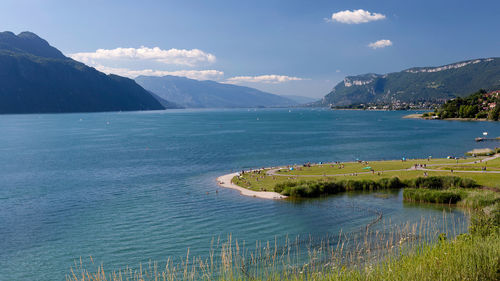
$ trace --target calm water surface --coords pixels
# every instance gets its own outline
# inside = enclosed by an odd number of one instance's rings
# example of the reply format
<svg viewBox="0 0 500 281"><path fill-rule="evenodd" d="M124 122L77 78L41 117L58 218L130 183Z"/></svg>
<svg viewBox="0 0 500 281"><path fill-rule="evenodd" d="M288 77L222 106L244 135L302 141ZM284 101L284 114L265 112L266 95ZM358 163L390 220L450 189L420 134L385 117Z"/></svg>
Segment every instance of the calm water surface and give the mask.
<svg viewBox="0 0 500 281"><path fill-rule="evenodd" d="M165 261L168 256L178 257L185 254L188 247L193 255L207 256L212 238L232 236L249 244L259 241L273 240L275 236L312 234L321 235L359 229L376 217L372 213L359 210L380 210L391 223L419 221L422 217L442 217L443 208L403 204L400 193L387 197L376 197L371 194L347 194L297 203L242 197L236 191L222 189L216 194L215 177L233 170L312 161L351 161L357 158L367 160L459 155L478 146L473 139L486 130L493 136L500 136L500 124L491 122L426 121L401 118L406 112L376 112L299 109L243 109L239 110L179 110L152 112L39 115L0 115L0 280L63 280L74 260L91 256L110 270L151 260ZM462 217L460 210L451 210L450 216Z"/></svg>

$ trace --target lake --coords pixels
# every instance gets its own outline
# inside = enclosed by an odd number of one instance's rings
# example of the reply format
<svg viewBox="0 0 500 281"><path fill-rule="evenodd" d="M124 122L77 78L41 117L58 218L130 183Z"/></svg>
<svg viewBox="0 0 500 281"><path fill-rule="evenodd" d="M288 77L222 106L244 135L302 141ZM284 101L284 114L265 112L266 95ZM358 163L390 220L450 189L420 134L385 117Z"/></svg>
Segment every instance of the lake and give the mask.
<svg viewBox="0 0 500 281"><path fill-rule="evenodd" d="M382 212L384 219L394 224L419 221L422 217L440 219L444 213L455 219L464 218L460 210L437 206L406 204L402 202L401 191L383 197L372 194L342 194L328 198L296 202L267 200L241 196L236 191L217 187L215 177L237 170L303 162L370 160L458 156L471 149L495 145L495 143L477 143L473 140L487 130L491 136L500 136L500 123L401 119L407 112L336 111L321 109L235 109L231 110L174 110L154 112L0 115L0 280L63 280L74 260L91 256L109 270L138 265L153 260L164 262L169 256L176 257L185 255L189 247L191 255L207 256L212 238L231 236L252 245L257 241L274 240L276 236L320 235L358 230L374 219L373 209Z"/></svg>

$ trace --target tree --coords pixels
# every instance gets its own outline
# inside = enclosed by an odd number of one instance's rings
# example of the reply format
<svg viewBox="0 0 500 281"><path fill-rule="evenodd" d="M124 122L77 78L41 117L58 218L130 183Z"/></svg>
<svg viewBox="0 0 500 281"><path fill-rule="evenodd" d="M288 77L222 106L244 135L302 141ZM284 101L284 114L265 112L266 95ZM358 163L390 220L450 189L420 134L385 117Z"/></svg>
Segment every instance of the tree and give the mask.
<svg viewBox="0 0 500 281"><path fill-rule="evenodd" d="M488 117L489 120L498 121L500 116L500 104L497 104L494 109L489 112Z"/></svg>

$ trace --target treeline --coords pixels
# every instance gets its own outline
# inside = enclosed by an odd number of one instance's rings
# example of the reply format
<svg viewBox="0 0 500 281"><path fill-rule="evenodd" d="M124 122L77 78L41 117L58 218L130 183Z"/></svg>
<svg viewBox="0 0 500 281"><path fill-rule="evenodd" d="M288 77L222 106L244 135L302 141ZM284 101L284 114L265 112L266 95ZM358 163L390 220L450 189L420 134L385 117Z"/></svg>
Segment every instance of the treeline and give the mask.
<svg viewBox="0 0 500 281"><path fill-rule="evenodd" d="M463 98L458 97L448 101L432 113L424 114L424 117L436 116L440 119L455 118L463 118L486 119L496 121L498 121L500 116L500 97L496 94L489 94L484 90L482 89L467 97ZM490 106L494 105L494 107Z"/></svg>
<svg viewBox="0 0 500 281"><path fill-rule="evenodd" d="M434 176L432 177L420 177L413 179L402 180L397 177L389 178L384 178L377 180L343 180L337 181L332 179L322 180L300 181L289 181L278 183L274 186L274 191L286 196L298 198L308 198L324 196L349 191L369 191L389 189L409 188L433 190L459 188L474 188L479 186L474 180L452 176ZM437 203L448 203L450 198L440 198L442 199L427 201ZM451 203L455 203L461 199L459 197L456 201L454 197ZM409 201L424 201L422 200L413 200L408 196Z"/></svg>

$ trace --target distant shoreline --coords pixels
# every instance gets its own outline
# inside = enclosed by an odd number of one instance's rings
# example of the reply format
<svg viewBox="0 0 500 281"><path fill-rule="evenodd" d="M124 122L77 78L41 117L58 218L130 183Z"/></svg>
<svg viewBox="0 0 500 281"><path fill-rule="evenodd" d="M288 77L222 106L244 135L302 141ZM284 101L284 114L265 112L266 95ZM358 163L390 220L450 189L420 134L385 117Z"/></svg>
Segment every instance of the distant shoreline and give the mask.
<svg viewBox="0 0 500 281"><path fill-rule="evenodd" d="M492 121L485 118L449 118L441 119L429 117L423 117L423 114L410 114L402 117L405 119L414 119L433 120L440 120L459 121Z"/></svg>
<svg viewBox="0 0 500 281"><path fill-rule="evenodd" d="M371 109L353 108L330 108L330 110L337 110L356 111L382 111L386 112L391 111L429 111L429 109L408 109L410 110L404 109Z"/></svg>

